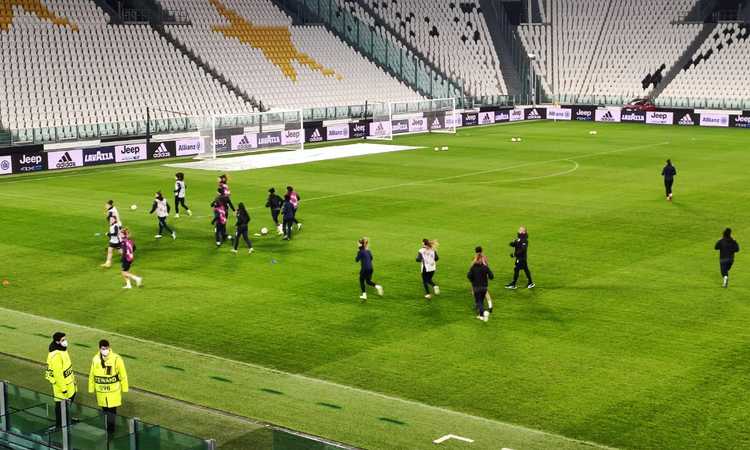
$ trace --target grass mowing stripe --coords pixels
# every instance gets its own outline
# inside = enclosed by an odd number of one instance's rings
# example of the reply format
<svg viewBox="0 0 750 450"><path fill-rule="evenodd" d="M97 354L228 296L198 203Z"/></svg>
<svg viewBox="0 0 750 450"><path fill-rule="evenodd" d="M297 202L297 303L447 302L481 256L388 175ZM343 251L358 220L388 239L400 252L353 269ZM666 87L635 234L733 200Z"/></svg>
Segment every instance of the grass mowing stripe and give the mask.
<svg viewBox="0 0 750 450"><path fill-rule="evenodd" d="M260 388L260 391L276 395L284 395L284 393L280 391L268 388Z"/></svg>
<svg viewBox="0 0 750 450"><path fill-rule="evenodd" d="M162 367L172 370L184 372L186 370L183 368L170 365L162 365Z"/></svg>
<svg viewBox="0 0 750 450"><path fill-rule="evenodd" d="M115 351L119 348L137 349L140 359L126 363L130 381L134 387L177 397L198 404L210 404L214 407L313 434L372 449L408 448L413 449L432 449L434 427L456 429L476 437L478 443L475 448L493 448L498 441L512 448L541 448L576 449L590 448L591 444L491 420L336 384L330 382L256 366L179 348L47 318L37 317L28 313L0 308L5 313L6 322L23 329L38 328L48 329L64 325L68 334L82 340L93 340L102 335L115 336L110 340ZM0 348L3 352L37 360L45 355L46 349L27 341L19 331L0 329ZM241 379L243 383L223 383L223 389L184 389L195 385L196 378L216 376L214 369L235 374L232 378ZM393 434L392 425L376 419L389 416L396 410L403 419L410 418L409 433ZM342 408L336 418L320 419L319 398L329 398ZM248 388L265 384L270 380L289 395L283 396L269 396L259 390L256 396ZM190 376L167 376L157 369L164 364L191 367ZM75 368L81 355L71 353ZM383 428L372 425L372 421L383 423Z"/></svg>

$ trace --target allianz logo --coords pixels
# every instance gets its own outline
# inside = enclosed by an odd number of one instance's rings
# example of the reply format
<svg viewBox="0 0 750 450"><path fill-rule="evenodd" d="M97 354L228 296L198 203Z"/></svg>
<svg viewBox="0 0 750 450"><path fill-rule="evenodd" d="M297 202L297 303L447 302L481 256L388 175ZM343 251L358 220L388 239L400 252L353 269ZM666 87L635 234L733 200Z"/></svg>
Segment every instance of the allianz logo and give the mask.
<svg viewBox="0 0 750 450"><path fill-rule="evenodd" d="M178 148L179 151L188 151L195 150L199 149L198 144L180 144Z"/></svg>

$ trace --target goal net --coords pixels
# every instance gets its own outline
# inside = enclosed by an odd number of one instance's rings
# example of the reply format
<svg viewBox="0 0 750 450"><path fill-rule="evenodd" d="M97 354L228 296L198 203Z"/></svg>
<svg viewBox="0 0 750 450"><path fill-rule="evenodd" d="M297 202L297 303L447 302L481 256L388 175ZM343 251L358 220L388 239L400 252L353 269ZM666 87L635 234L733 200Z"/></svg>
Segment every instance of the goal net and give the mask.
<svg viewBox="0 0 750 450"><path fill-rule="evenodd" d="M392 140L393 136L391 122L392 118L391 111L391 105L386 102L367 102L367 113L372 115L372 120L367 138L367 139L382 140Z"/></svg>
<svg viewBox="0 0 750 450"><path fill-rule="evenodd" d="M392 134L433 132L442 133L456 133L457 115L455 108L455 98L441 98L439 99L391 102L390 107Z"/></svg>
<svg viewBox="0 0 750 450"><path fill-rule="evenodd" d="M275 111L225 115L215 115L204 121L199 128L204 144L203 150L197 157L201 159L214 159L218 157L236 154L263 151L286 150L302 150L304 146L303 114L301 110L279 110Z"/></svg>

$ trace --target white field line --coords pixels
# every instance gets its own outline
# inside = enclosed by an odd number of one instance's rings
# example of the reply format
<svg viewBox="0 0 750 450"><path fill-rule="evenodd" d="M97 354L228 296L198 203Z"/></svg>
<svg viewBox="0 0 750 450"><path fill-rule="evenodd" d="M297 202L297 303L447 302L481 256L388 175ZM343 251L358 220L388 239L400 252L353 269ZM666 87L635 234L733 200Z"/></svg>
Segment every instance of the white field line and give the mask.
<svg viewBox="0 0 750 450"><path fill-rule="evenodd" d="M107 334L133 340L145 344L174 350L213 360L235 364L258 370L299 379L308 382L321 384L362 394L374 396L383 399L441 412L449 415L453 415L490 424L503 426L529 433L553 437L559 439L586 444L597 448L608 449L614 449L604 445L582 440L573 439L562 435L526 427L457 411L446 408L431 405L417 401L380 393L300 374L285 371L205 353L168 344L149 340L87 326L64 321L6 308L0 307L1 311L22 315L30 318L50 321L66 326L81 328L101 334Z"/></svg>
<svg viewBox="0 0 750 450"><path fill-rule="evenodd" d="M569 174L573 172L577 171L580 166L578 162L574 160L565 160L571 162L575 165L570 169L563 171L545 175L532 177L521 178L505 180L493 180L480 182L477 184L486 184L505 183L514 182L529 181L562 176Z"/></svg>

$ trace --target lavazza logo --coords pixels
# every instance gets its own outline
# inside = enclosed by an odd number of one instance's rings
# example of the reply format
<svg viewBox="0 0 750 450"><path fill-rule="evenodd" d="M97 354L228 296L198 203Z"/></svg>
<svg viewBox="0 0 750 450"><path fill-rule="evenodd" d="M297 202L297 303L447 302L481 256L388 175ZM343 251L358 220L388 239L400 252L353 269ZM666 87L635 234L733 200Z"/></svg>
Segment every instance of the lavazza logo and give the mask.
<svg viewBox="0 0 750 450"><path fill-rule="evenodd" d="M534 108L529 112L528 117L529 120L537 119L541 119L541 115L538 112L536 108Z"/></svg>
<svg viewBox="0 0 750 450"><path fill-rule="evenodd" d="M678 122L679 125L691 125L691 126L695 124L693 120L690 115L691 114L685 114Z"/></svg>
<svg viewBox="0 0 750 450"><path fill-rule="evenodd" d="M113 161L115 159L113 152L103 152L97 149L96 153L90 154L85 154L84 162L88 164L94 163L105 162Z"/></svg>
<svg viewBox="0 0 750 450"><path fill-rule="evenodd" d="M505 121L509 121L510 117L511 116L507 113L503 112L496 112L494 118L496 122Z"/></svg>
<svg viewBox="0 0 750 450"><path fill-rule="evenodd" d="M76 165L71 156L68 152L64 152L55 165L57 169L71 168L76 167Z"/></svg>
<svg viewBox="0 0 750 450"><path fill-rule="evenodd" d="M152 155L152 159L170 158L170 154L167 148L166 147L165 143L162 142L155 150Z"/></svg>
<svg viewBox="0 0 750 450"><path fill-rule="evenodd" d="M259 137L258 144L261 145L268 145L279 144L280 142L280 136L276 135L268 135L260 138Z"/></svg>
<svg viewBox="0 0 750 450"><path fill-rule="evenodd" d="M623 121L644 122L645 120L645 116L643 115L636 114L630 113L625 113L621 117Z"/></svg>

